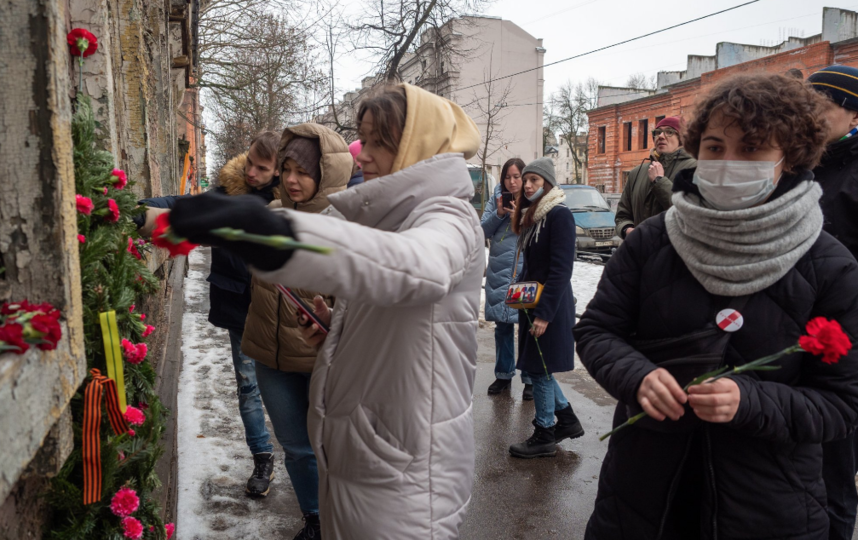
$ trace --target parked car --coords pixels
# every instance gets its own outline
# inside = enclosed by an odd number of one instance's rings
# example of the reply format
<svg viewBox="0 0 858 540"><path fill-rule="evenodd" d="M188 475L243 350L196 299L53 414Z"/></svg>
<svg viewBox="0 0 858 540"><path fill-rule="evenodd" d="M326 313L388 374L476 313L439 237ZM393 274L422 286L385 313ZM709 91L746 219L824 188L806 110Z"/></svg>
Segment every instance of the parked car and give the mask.
<svg viewBox="0 0 858 540"><path fill-rule="evenodd" d="M615 214L611 209L610 205L598 190L591 186L581 185L559 185L566 195L565 205L573 212L576 223L576 249L579 255L591 253L599 256L604 259L610 256L622 242L615 229Z"/></svg>
<svg viewBox="0 0 858 540"><path fill-rule="evenodd" d="M468 169L475 189L475 193L471 203L477 212L478 216L482 216L483 210L483 179L481 173L482 168L478 165L468 164ZM497 185L497 181L490 173L486 172L485 179L485 186L487 199L492 196Z"/></svg>

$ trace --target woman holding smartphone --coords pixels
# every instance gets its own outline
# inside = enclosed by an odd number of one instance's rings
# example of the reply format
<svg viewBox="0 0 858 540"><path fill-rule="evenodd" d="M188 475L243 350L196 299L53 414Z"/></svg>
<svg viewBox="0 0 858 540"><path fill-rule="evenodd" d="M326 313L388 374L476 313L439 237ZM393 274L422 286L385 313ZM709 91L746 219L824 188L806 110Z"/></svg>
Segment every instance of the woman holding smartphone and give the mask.
<svg viewBox="0 0 858 540"><path fill-rule="evenodd" d="M542 293L535 308L519 311L519 353L518 368L528 374L533 383L535 408L534 433L529 439L509 447L510 455L520 458L553 457L556 453L556 443L569 438L576 438L585 434L581 424L552 374L572 370L574 366L574 345L572 331L575 321L574 299L571 284L576 240L574 216L565 205L565 193L556 186L553 160L549 158L540 158L530 163L522 172L524 182L512 220L513 231L518 234L517 253L523 261L523 267L517 282L537 282L543 285ZM536 299L536 285L526 287L523 297Z"/></svg>
<svg viewBox="0 0 858 540"><path fill-rule="evenodd" d="M306 339L320 347L311 383L310 434L319 465L322 536L333 539L455 540L472 490L474 473L473 386L475 380L480 293L485 264L484 235L470 201L475 190L464 159L474 156L481 142L478 128L457 104L416 87L404 84L384 87L363 101L356 117L362 149L358 157L366 182L328 198L344 219L289 210L268 211L248 199L204 195L174 209L170 221L177 234L196 242L221 245L247 259L261 279L336 296L334 311L320 305L317 314L330 324L328 334L305 329ZM300 251L281 251L256 244L225 241L208 232L219 227L231 227L257 234L294 236L298 241L333 248L329 254Z"/></svg>
<svg viewBox="0 0 858 540"><path fill-rule="evenodd" d="M319 482L317 460L311 445L307 424L311 375L316 361L316 349L304 342L297 320L297 307L272 284L253 276L251 283L251 301L241 345L243 354L254 360L258 387L277 439L285 452L285 465L305 521L304 529L296 536L296 540L319 538ZM329 207L328 197L346 189L352 168L352 161L345 141L335 132L318 124L308 123L285 129L281 137L278 154L281 182L281 198L273 203L300 213L317 214ZM255 474L261 489L251 495L262 496L267 495L269 481L274 475L273 454L255 456ZM317 293L312 290L297 288L289 292L309 304ZM317 300L326 306L333 305L333 297L326 296Z"/></svg>
<svg viewBox="0 0 858 540"><path fill-rule="evenodd" d="M488 395L499 394L510 387L515 374L515 326L518 322L518 311L505 306L505 298L515 270L520 273L522 261L516 263L515 256L518 236L512 227L512 215L515 209L515 200L520 192L522 184L521 173L525 165L521 158L512 158L504 164L501 173L501 182L494 190L493 197L487 203L480 222L486 237L490 242L490 247L485 286L485 320L495 322L495 340L496 356L495 373L496 379L488 388ZM522 396L523 400L533 400L531 379L522 371L522 382L525 386Z"/></svg>

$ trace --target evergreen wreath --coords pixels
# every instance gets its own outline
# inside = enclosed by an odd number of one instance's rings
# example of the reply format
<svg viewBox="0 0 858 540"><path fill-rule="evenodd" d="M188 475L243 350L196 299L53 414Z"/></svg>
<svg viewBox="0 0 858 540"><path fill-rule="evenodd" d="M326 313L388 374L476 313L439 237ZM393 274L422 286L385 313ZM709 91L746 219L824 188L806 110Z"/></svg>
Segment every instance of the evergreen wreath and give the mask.
<svg viewBox="0 0 858 540"><path fill-rule="evenodd" d="M173 524L164 525L152 492L161 485L154 468L163 451L160 441L169 412L160 403L154 388L156 375L150 363L145 360L146 346L142 344L154 328L144 323L145 314L135 313L135 305L158 290L158 281L140 258L139 250L149 251L139 238L131 216L143 213L144 209L137 207L137 198L126 186L124 173L114 168L112 154L96 148L94 119L89 97L79 93L72 123L75 182L78 205L78 232L85 346L88 371L94 368L107 373L99 313L115 310L120 335L138 346L125 349L124 369L128 408L126 416L133 428L132 432L116 436L111 429L106 414L102 415L100 430L102 473L102 499L90 505L83 505L82 423L84 383L70 402L73 421L75 448L57 476L53 480L47 498L53 512L53 524L47 537L54 540L100 539L111 540L137 539L162 540L172 535Z"/></svg>

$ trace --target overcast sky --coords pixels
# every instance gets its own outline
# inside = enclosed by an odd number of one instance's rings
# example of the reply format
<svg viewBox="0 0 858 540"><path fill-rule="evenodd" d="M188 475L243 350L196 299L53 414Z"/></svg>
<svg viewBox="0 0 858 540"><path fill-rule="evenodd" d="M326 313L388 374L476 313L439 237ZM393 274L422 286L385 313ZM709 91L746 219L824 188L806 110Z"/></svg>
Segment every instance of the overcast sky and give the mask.
<svg viewBox="0 0 858 540"><path fill-rule="evenodd" d="M759 45L771 45L782 42L789 35L807 37L821 32L823 6L858 10L858 0L760 0L755 4L624 45L544 69L545 98L565 81L582 81L592 76L606 85L622 86L630 74L641 72L649 76L661 71L685 70L687 54L714 55L716 43L725 41ZM534 36L543 40L546 64L744 3L748 0L711 0L705 1L673 0L646 1L636 0L498 0L490 6L485 14L512 21ZM344 90L359 87L361 77L366 74L367 65L355 61L355 56L344 51L348 61L341 59L338 68L338 87Z"/></svg>

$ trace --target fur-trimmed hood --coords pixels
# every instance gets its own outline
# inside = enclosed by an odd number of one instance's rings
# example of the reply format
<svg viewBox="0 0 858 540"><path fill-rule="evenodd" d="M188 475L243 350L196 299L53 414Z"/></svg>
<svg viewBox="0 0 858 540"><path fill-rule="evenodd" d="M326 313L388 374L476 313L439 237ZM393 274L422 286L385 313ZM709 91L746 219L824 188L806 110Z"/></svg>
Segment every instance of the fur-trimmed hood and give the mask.
<svg viewBox="0 0 858 540"><path fill-rule="evenodd" d="M253 192L253 188L246 183L245 178L245 167L248 154L244 153L231 159L220 171L218 177L218 184L228 196L250 194ZM272 192L275 200L280 199L281 193L278 176L277 184L272 187Z"/></svg>

